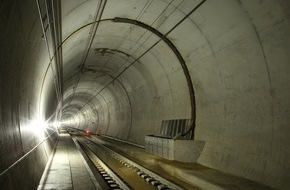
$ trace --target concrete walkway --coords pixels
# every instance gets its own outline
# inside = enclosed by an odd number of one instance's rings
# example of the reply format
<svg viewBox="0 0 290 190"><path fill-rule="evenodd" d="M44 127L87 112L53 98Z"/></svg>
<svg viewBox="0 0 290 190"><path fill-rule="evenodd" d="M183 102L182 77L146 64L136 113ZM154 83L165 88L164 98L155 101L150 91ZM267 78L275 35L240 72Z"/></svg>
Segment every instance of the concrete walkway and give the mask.
<svg viewBox="0 0 290 190"><path fill-rule="evenodd" d="M57 143L55 151L47 165L40 182L38 188L38 190L90 190L101 189L98 184L87 164L76 146L71 138L68 134L59 134L59 139Z"/></svg>

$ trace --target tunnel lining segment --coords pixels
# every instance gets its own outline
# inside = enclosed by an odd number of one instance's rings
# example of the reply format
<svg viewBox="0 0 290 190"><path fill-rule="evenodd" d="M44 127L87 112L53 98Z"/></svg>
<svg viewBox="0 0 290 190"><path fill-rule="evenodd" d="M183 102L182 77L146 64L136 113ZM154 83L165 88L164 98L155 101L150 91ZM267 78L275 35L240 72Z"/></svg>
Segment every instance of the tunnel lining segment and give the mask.
<svg viewBox="0 0 290 190"><path fill-rule="evenodd" d="M33 152L43 143L55 133L58 131L56 130L55 130L48 135L41 141L25 154L21 157L15 162L6 169L0 173L0 177L4 176L8 172L23 160Z"/></svg>
<svg viewBox="0 0 290 190"><path fill-rule="evenodd" d="M184 60L181 54L171 41L167 38L168 33L169 34L178 26L185 20L203 4L206 0L202 0L187 14L176 24L167 32L163 34L156 29L140 21L135 20L126 18L117 17L109 19L105 19L93 22L84 26L83 26L76 30L65 39L63 43L78 31L87 26L104 21L112 21L116 23L123 23L132 24L143 28L150 31L151 32L160 38L157 42L156 42L142 54L131 63L123 70L110 82L106 85L95 95L86 103L81 107L83 108L87 104L96 96L97 96L120 76L130 67L135 63L142 57L147 53L161 41L165 42L168 46L173 52L179 61L182 69L185 76L189 92L191 105L191 122L189 126L189 128L186 132L181 134L183 136L187 135L188 133L192 131L192 135L191 138L194 138L194 133L196 122L196 114L195 97L192 80L191 79L190 73Z"/></svg>
<svg viewBox="0 0 290 190"><path fill-rule="evenodd" d="M192 83L190 74L184 59L183 58L181 54L171 41L164 35L156 29L142 22L136 20L125 18L117 17L115 18L105 19L97 21L96 22L104 22L111 21L117 23L123 23L135 25L145 29L151 32L160 38L161 39L157 42L161 41L165 42L175 55L179 61L186 79L189 92L190 95L191 107L192 124L189 126L195 126L196 115L195 112L195 97ZM104 86L101 90L101 91L96 94L92 99L96 96L100 94L100 92L108 86L122 74L128 68L139 60L138 58L134 58L134 61L112 80L109 84ZM95 21L91 23L83 26L76 30L65 39L62 44L64 44L71 37L76 33L85 28L95 23ZM194 137L194 127L190 127L191 130L192 128L193 134L192 132L192 137ZM83 107L91 100L89 100Z"/></svg>
<svg viewBox="0 0 290 190"><path fill-rule="evenodd" d="M192 123L190 124L190 128L192 131L192 139L194 136L194 130L195 126L196 118L195 96L192 82L190 74L184 59L183 58L181 54L178 50L174 45L166 36L168 33L164 35L156 29L144 23L139 21L126 18L117 17L112 21L114 22L123 23L127 23L135 25L143 28L147 30L148 30L156 35L161 39L159 40L163 40L173 52L179 61L182 67L182 69L186 78L188 88L190 96L191 105L191 109ZM189 132L187 132L181 135L185 135ZM169 32L172 31L171 29Z"/></svg>
<svg viewBox="0 0 290 190"><path fill-rule="evenodd" d="M115 18L101 20L95 22L100 22L111 21L117 23L123 23L135 25L142 28L147 30L154 34L160 38L152 47L154 47L158 42L162 41L166 43L169 48L170 48L177 58L181 66L186 79L189 92L190 96L191 106L191 110L192 124L190 124L195 126L196 115L195 114L195 98L192 81L191 80L190 74L186 64L181 54L171 41L163 34L156 29L144 23L139 21L126 18L117 17ZM102 90L106 88L128 69L131 66L135 63L139 61L139 60L148 50L147 51L137 58L135 58L124 52L117 51L120 53L124 54L128 57L130 57L134 59L135 60L131 63L122 71L115 77L111 79L113 80L106 85L84 105L83 104L82 108L91 101L94 97L99 95L102 91ZM90 25L94 23L90 23L90 24L85 26L78 29L69 36L63 43L73 34L81 29L85 28L85 27ZM190 127L192 129L193 133L192 132L192 137L194 137L194 128ZM118 50L113 50L114 52Z"/></svg>
<svg viewBox="0 0 290 190"><path fill-rule="evenodd" d="M91 27L91 32L90 30L89 36L86 47L85 51L83 55L83 57L81 61L79 75L78 73L78 78L74 86L74 91L73 96L74 98L75 90L78 86L81 79L81 77L82 71L85 66L86 60L87 62L88 55L90 51L91 46L93 42L97 31L99 26L100 22L96 22L96 21L101 20L102 15L104 11L107 1L107 0L104 1L104 4L103 1L104 0L100 0L98 5L97 8L95 17L95 21Z"/></svg>

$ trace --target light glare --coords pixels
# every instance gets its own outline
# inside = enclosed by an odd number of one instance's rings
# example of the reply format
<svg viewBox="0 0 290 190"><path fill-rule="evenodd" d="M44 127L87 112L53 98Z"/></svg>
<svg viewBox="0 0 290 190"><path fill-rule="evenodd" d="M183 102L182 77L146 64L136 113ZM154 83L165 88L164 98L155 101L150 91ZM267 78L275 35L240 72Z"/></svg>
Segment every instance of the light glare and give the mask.
<svg viewBox="0 0 290 190"><path fill-rule="evenodd" d="M55 122L51 125L55 128L59 128L61 126L62 122L59 122L57 121Z"/></svg>

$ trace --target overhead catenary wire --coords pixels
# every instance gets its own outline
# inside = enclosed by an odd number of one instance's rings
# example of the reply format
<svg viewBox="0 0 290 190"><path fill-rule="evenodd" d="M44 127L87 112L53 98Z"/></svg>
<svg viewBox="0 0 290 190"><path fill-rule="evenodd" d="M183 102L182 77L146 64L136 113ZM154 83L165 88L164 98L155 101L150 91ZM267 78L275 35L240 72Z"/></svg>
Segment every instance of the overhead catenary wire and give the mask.
<svg viewBox="0 0 290 190"><path fill-rule="evenodd" d="M58 86L59 90L60 98L57 110L59 110L60 116L59 115L59 114L56 115L57 119L60 117L62 112L60 110L62 109L63 103L63 89L62 85L63 73L63 65L62 48L61 43L62 38L61 25L61 18L60 16L61 12L60 8L60 4L59 2L55 4L53 0L51 0L52 19L53 27L53 31L51 31L51 33L53 32L54 50L56 67L58 78ZM56 11L54 10L56 7Z"/></svg>
<svg viewBox="0 0 290 190"><path fill-rule="evenodd" d="M69 104L71 103L74 98L76 89L77 89L79 83L81 78L81 75L83 71L88 55L90 51L90 49L99 26L99 22L96 22L100 20L101 20L103 12L104 12L107 1L108 0L104 0L104 2L103 4L103 0L100 0L98 5L97 8L94 20L94 23L92 27L91 28L90 34L88 39L85 51L81 62L80 69L78 73L77 81L76 82L73 88L74 91L73 92L72 98L70 100Z"/></svg>
<svg viewBox="0 0 290 190"><path fill-rule="evenodd" d="M172 3L175 0L171 0L165 8L158 16L150 26L152 27L155 23L157 21L160 19L161 15L163 15L167 9ZM135 49L135 51L131 54L134 55L142 46L153 34L152 32L151 35L150 35L144 40L143 41L139 46L139 47ZM172 13L173 14L176 11L183 2L185 0L181 0L183 1L181 2L175 7L173 11L171 11L171 13L166 16L169 17L170 17ZM149 31L147 29L135 43L136 46L140 40L145 34L145 33ZM165 23L166 19L164 19L164 21L159 24L160 25L156 27L156 29L160 27L161 25Z"/></svg>
<svg viewBox="0 0 290 190"><path fill-rule="evenodd" d="M147 2L142 9L138 15L135 19L135 20L139 20L137 19L141 18L144 13L152 3L153 1L150 2L148 0ZM154 26L152 25L156 22L172 3L175 0L171 0L168 4L161 12L151 24L150 26ZM131 32L134 26L131 26L126 33L123 38L123 40L120 44L117 49L118 49L124 44L125 40L127 37ZM146 30L142 35L141 33L140 37L135 43L132 47L130 46L130 50L134 48L133 47L135 47L145 34L148 30ZM140 46L130 55L134 55L141 46L150 38L152 34L148 36L147 39L143 41L144 42L140 44ZM104 65L104 68L107 65L111 58L110 56ZM160 27L165 21L165 20L159 25ZM178 6L184 1L185 0L182 0L182 1ZM149 3L149 5L147 5L148 3ZM172 12L171 15L173 12L172 10ZM177 7L176 8L177 10Z"/></svg>
<svg viewBox="0 0 290 190"><path fill-rule="evenodd" d="M60 16L55 14L59 13L57 9L57 12L54 11L54 5L53 0L51 2L52 17L53 21L52 20L53 26L53 30L54 38L53 38L55 42L54 44L54 48L55 52L57 52L56 56L57 56L56 62L57 68L58 80L59 86L59 90L62 95L62 82L61 80L62 76L61 72L62 58L62 46L59 46L61 42L60 43L61 33L60 31L57 31L57 28L56 23L58 23L55 17L60 18L58 17Z"/></svg>
<svg viewBox="0 0 290 190"><path fill-rule="evenodd" d="M108 83L97 93L84 104L82 105L81 109L82 109L87 105L97 96L105 89L107 88L118 78L125 72L133 65L138 61L161 41L163 40L175 29L186 19L202 5L207 0L204 0L199 3L187 14L177 23L167 32L162 36L160 37L158 41L157 41L149 48L138 57L131 63L126 67L116 76ZM195 109L194 111L192 107L191 113L192 111L192 118L189 128L186 132L181 134L182 136L186 136L189 133L194 130L195 126ZM189 79L187 79L189 83L189 90L193 92L193 88L191 80L189 76L188 75ZM194 101L194 94L191 94L190 100L191 98L191 104L196 104L192 101ZM119 18L114 18L117 19Z"/></svg>
<svg viewBox="0 0 290 190"><path fill-rule="evenodd" d="M56 74L53 75L56 75L56 86L58 90L58 102L61 102L62 98L62 89L61 85L62 85L61 81L60 66L61 58L60 60L58 45L59 43L57 39L57 34L56 27L55 23L56 23L55 15L53 4L53 0L50 1L52 6L50 7L52 11L52 19L50 16L49 9L48 5L47 0L44 0L45 4L46 11L48 24L53 47L53 51L55 56L52 58L54 58L55 68ZM53 23L53 26L51 26L51 23ZM53 64L51 67L52 67L53 70ZM51 18L52 20L52 21L50 20Z"/></svg>

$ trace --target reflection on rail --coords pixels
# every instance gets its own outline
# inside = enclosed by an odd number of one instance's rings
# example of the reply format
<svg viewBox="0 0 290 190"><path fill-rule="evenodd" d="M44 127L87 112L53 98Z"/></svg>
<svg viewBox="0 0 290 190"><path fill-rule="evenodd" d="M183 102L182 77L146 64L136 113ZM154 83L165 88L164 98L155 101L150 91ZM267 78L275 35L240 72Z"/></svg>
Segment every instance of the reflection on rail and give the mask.
<svg viewBox="0 0 290 190"><path fill-rule="evenodd" d="M166 190L178 190L185 189L149 170L118 153L101 144L96 142L91 138L88 135L87 131L83 131L79 130L69 129L68 131L76 142L79 144L82 150L93 164L97 168L98 174L102 178L103 184L101 184L103 189L128 189L149 190L153 189Z"/></svg>

